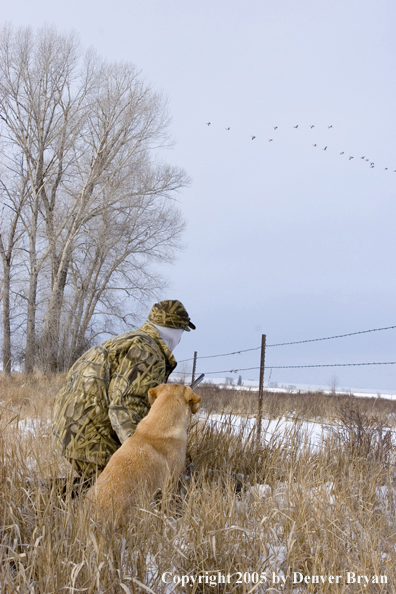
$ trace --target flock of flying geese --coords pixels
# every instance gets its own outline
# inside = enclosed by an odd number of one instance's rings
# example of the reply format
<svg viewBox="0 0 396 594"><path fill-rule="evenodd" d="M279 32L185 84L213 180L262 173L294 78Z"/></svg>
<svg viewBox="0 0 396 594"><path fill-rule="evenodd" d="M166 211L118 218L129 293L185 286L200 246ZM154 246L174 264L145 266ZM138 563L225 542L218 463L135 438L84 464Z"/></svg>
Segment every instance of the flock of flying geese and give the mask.
<svg viewBox="0 0 396 594"><path fill-rule="evenodd" d="M369 163L371 169L375 168L375 163L365 156L360 157L360 159L365 161ZM255 140L256 136L255 135L251 135L251 140ZM273 137L268 139L269 143L274 141ZM300 125L296 124L298 125L293 126L294 129L298 129ZM278 126L273 126L274 131L278 130ZM232 127L228 127L224 129L230 132L231 128ZM354 159L354 156L349 156L348 160L350 160ZM322 150L326 151L328 148L328 146L325 146ZM333 127L333 125L328 125L328 129L334 128ZM342 151L339 155L344 155L346 151ZM211 122L206 122L206 125L209 126L211 125ZM311 145L316 148L318 146L315 142L315 144ZM310 128L312 129L316 126L314 125L310 125ZM386 167L384 169L385 171L389 169L390 168ZM396 173L396 169L392 171Z"/></svg>

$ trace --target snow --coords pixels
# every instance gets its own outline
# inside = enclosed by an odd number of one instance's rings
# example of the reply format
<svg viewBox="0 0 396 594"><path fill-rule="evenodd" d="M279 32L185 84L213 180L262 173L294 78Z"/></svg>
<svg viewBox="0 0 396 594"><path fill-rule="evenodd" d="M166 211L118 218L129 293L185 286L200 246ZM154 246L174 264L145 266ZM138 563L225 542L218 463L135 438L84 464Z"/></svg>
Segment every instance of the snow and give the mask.
<svg viewBox="0 0 396 594"><path fill-rule="evenodd" d="M266 392L279 393L318 392L322 392L326 394L348 394L359 397L383 398L387 399L396 400L396 390L368 389L361 387L344 387L336 388L335 391L326 386L305 384L294 384L278 382L271 382L263 387ZM241 386L237 386L237 379L229 377L218 377L214 378L207 375L203 381L226 389L241 390L246 390L247 388L252 391L258 391L259 387L258 382L251 380L243 380ZM175 383L177 382L186 383L187 385L191 384L192 379L192 375L179 374L175 373L170 376L170 380Z"/></svg>
<svg viewBox="0 0 396 594"><path fill-rule="evenodd" d="M263 440L268 441L276 435L282 436L293 433L298 429L300 435L303 440L303 444L308 447L318 447L322 445L324 439L328 434L331 429L330 425L321 422L305 421L297 422L284 417L270 420L264 418L262 421L261 434ZM214 426L223 426L230 427L232 431L242 434L246 439L252 432L256 431L257 421L256 417L247 418L236 415L229 415L211 414L209 417L197 414L199 420L209 423Z"/></svg>

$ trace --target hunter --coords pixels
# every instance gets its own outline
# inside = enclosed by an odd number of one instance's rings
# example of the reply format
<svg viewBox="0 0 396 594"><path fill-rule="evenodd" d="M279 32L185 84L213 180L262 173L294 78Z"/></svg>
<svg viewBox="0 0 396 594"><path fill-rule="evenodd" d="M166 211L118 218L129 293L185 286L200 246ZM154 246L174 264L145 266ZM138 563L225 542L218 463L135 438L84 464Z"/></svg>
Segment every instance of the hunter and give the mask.
<svg viewBox="0 0 396 594"><path fill-rule="evenodd" d="M75 362L68 373L65 383L56 396L52 434L53 448L68 460L81 478L92 481L104 468L112 455L129 436L133 434L138 423L149 412L148 390L166 381L177 364L172 351L179 342L184 331L196 329L183 305L179 300L163 300L153 306L146 321L139 329L122 334L91 348Z"/></svg>

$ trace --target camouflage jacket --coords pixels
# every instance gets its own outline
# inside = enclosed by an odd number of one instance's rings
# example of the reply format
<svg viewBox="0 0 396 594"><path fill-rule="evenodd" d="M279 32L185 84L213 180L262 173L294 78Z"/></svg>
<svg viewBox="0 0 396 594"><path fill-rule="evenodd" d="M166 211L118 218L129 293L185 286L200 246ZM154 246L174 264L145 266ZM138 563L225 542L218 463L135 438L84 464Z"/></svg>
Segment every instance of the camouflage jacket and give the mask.
<svg viewBox="0 0 396 594"><path fill-rule="evenodd" d="M65 457L95 464L102 468L106 465L110 457L127 437L134 433L137 425L149 411L148 390L166 381L176 365L176 361L171 351L150 322L146 322L137 330L122 334L88 350L83 356L74 363L67 375L65 383L56 396L52 434L53 448Z"/></svg>

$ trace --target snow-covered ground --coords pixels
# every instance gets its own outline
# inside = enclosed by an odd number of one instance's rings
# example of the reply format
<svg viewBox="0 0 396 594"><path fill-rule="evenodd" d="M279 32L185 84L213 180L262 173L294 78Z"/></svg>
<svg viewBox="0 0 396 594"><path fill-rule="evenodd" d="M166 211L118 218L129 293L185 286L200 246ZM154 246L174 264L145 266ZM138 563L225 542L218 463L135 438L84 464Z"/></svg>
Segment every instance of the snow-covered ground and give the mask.
<svg viewBox="0 0 396 594"><path fill-rule="evenodd" d="M296 426L295 421L285 418L272 420L262 419L262 439L268 441L278 435L283 439L287 439L287 435L293 435L297 427L302 438L299 442L302 447L319 448L332 427L323 423L303 421ZM283 570L287 556L287 543L281 534L272 533L272 541L267 543L266 553L262 559L263 572L267 575L267 581L254 587L249 591L261 594L271 591L283 591L286 579L290 585L290 576L286 577ZM243 498L236 503L239 508L245 506L247 513L251 506L260 501L267 500L273 503L274 509L281 509L293 505L292 494L287 483L280 482L274 486L266 484L256 484L248 486ZM236 415L226 415L212 414L208 416L202 413L197 414L198 419L219 427L223 424L231 427L233 431L247 436L256 430L256 418L246 418ZM336 505L334 485L331 481L308 490L305 495L314 502L319 501L321 506L326 505L330 510ZM35 418L18 421L18 430L27 436L38 432L49 433L51 425L50 421L39 421ZM171 577L180 576L180 569L174 565L163 576L161 584L161 591L167 594L178 591L177 586ZM151 553L147 556L146 571L147 584L152 584L153 577L158 575L156 556ZM389 498L395 496L394 491L390 492L387 486L377 486L378 497L386 505ZM178 546L181 551L185 548L189 550L190 543L188 530L184 534L181 530L179 537ZM297 584L292 590L293 594L301 594L307 590ZM29 467L35 468L37 462L32 458L27 461ZM246 535L250 536L250 530L246 527L240 528ZM257 530L252 528L251 537L257 537ZM139 585L138 581L128 575L125 579L134 581ZM176 525L177 520L169 518L169 522ZM202 571L203 579L208 572ZM153 591L143 585L142 587L148 591ZM238 525L232 527L239 530ZM270 585L276 585L276 589Z"/></svg>
<svg viewBox="0 0 396 594"><path fill-rule="evenodd" d="M269 392L290 393L305 392L310 391L314 392L321 391L325 393L348 394L361 397L379 397L387 399L396 400L396 390L384 390L380 389L376 390L359 387L337 387L335 391L326 386L302 384L294 384L278 382L271 382L264 385L264 389ZM215 378L208 376L203 381L226 388L233 389L244 389L248 388L253 391L259 390L258 382L251 380L242 380L242 385L237 385L238 378L224 377L219 377ZM171 375L170 380L174 382L185 382L188 386L191 382L191 375L179 374L175 373Z"/></svg>
<svg viewBox="0 0 396 594"><path fill-rule="evenodd" d="M197 415L199 420L208 422L212 425L232 427L232 430L247 437L256 430L256 426L257 422L255 417L246 418L236 415L228 415L212 414L208 417L205 414ZM298 423L298 429L304 445L311 448L320 447L332 426L317 422L303 421ZM290 435L295 431L296 425L293 420L282 418L270 420L264 418L262 421L261 434L263 440L269 441L272 437Z"/></svg>
<svg viewBox="0 0 396 594"><path fill-rule="evenodd" d="M232 428L233 432L242 433L246 438L251 433L256 431L257 421L256 417L244 417L237 415L232 415L210 414L209 417L204 413L198 413L195 417L195 419L220 427L222 425ZM318 447L322 444L324 439L332 429L332 425L321 422L307 421L299 421L297 426L304 445L308 447ZM261 435L263 440L268 441L275 435L284 436L292 433L296 427L296 423L293 419L282 417L281 418L269 420L265 418L262 419ZM26 419L18 421L18 430L25 434L34 434L39 431L49 435L51 430L51 422L37 419ZM396 430L391 432L396 436Z"/></svg>

